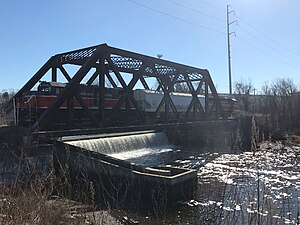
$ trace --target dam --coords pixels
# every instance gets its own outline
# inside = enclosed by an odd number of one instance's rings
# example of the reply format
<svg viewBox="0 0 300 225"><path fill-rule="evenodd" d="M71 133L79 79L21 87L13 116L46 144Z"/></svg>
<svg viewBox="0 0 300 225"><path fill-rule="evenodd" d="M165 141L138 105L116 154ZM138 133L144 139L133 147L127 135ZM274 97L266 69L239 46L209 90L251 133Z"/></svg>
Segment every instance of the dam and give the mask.
<svg viewBox="0 0 300 225"><path fill-rule="evenodd" d="M55 132L40 132L36 134L39 138L32 136L33 140L38 140L34 145L29 147L27 155L30 161L36 163L31 168L40 168L42 174L49 174L54 168L55 176L58 180L58 189L62 189L66 196L79 201L83 199L119 209L127 209L131 211L154 214L159 211L164 212L169 211L179 206L178 203L193 198L198 183L197 170L215 158L218 154L212 152L230 149L231 136L234 126L228 122L220 126L220 122L210 122L209 130L207 126L208 122L201 123L181 124L156 126L153 130L146 127L140 128L135 127L126 132L121 128L97 130L76 130L65 132L61 131ZM26 149L25 142L32 139L24 135L25 131L19 128L4 128L1 138L6 142L17 137L21 145ZM10 182L14 183L14 171L6 169L9 174ZM23 171L25 181L29 177L30 171ZM90 192L91 188L95 191L92 197ZM211 143L221 148L214 148ZM185 140L194 140L189 143ZM205 144L207 147L198 147Z"/></svg>
<svg viewBox="0 0 300 225"><path fill-rule="evenodd" d="M107 202L111 205L118 208L120 204L124 207L134 210L130 207L139 207L139 211L147 211L155 206L164 207L163 211L170 210L176 205L177 201L191 198L195 189L197 181L197 174L196 170L171 166L158 159L166 152L176 154L173 147L169 144L167 136L164 132L145 131L143 132L131 132L115 134L87 135L79 136L63 137L54 144L56 150L54 154L57 158L56 164L68 166L59 169L64 173L68 172L68 182L73 184L73 186L78 185L78 179L84 183L80 187L81 192L88 183L92 182L96 190L95 198L100 202ZM165 205L157 204L162 198L165 199ZM120 202L120 195L123 197ZM73 194L77 190L72 190Z"/></svg>

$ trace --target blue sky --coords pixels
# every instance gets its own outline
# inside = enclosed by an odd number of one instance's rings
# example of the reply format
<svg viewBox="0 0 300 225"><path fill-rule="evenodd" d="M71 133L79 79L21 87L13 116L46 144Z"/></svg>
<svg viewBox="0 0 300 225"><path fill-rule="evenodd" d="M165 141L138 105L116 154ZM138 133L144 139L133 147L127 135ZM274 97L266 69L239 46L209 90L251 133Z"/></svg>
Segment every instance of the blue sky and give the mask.
<svg viewBox="0 0 300 225"><path fill-rule="evenodd" d="M299 16L300 0L229 0L111 0L107 1L99 0L25 0L2 0L0 4L1 51L0 58L0 89L20 89L45 62L53 55L64 52L103 43L116 47L152 56L162 53L164 59L209 70L219 92L228 92L228 77L226 23L226 5L230 4L235 13L230 14L231 21L238 20L238 25L232 23L231 30L237 36L231 35L232 71L232 82L250 79L258 91L265 81L271 81L278 77L285 78L292 78L299 87L300 81L300 57L299 33L300 21Z"/></svg>

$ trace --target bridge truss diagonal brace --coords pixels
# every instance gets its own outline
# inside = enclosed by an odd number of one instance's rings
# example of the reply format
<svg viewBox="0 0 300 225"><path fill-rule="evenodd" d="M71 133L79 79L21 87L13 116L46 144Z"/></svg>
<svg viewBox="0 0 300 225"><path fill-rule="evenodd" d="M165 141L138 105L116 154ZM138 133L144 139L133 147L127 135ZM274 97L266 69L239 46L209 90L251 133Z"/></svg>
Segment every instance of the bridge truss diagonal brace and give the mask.
<svg viewBox="0 0 300 225"><path fill-rule="evenodd" d="M21 101L21 99L24 93L30 91L42 78L53 66L55 62L55 56L53 56L39 69L27 83L15 94L13 98L8 101L4 106L4 109L6 113L8 113L12 110L13 106L13 100L14 98L17 102Z"/></svg>
<svg viewBox="0 0 300 225"><path fill-rule="evenodd" d="M189 77L187 73L183 73L184 76L187 84L192 95L192 99L190 103L186 112L186 116L188 116L192 109L193 107L194 109L194 116L196 116L196 113L197 109L198 109L203 117L205 114L205 112L199 100L198 95L200 91L200 89L204 80L205 80L204 75L198 85L197 89L195 90ZM209 97L207 96L205 96L205 99Z"/></svg>
<svg viewBox="0 0 300 225"><path fill-rule="evenodd" d="M168 122L169 118L169 112L170 106L172 110L175 114L177 118L179 116L178 111L170 95L171 92L174 91L174 81L170 76L166 75L165 76L159 73L159 72L155 67L154 65L151 65L151 69L153 70L153 74L156 78L159 85L158 86L157 90L161 89L163 91L164 95L160 102L155 111L155 115L157 116L162 106L164 105L165 107L164 112L165 110L165 122Z"/></svg>
<svg viewBox="0 0 300 225"><path fill-rule="evenodd" d="M64 101L73 96L75 96L76 90L76 88L87 74L94 65L99 58L103 57L103 54L104 56L106 49L107 51L106 46L99 46L98 48L93 54L82 66L76 73L67 85L61 95L59 95L55 101L45 110L37 120L37 121L33 126L32 128L35 129L39 124L43 124L47 125L50 121L51 119L54 115L56 110L62 105Z"/></svg>
<svg viewBox="0 0 300 225"><path fill-rule="evenodd" d="M117 103L114 107L112 113L113 114L117 113L117 110L120 110L121 106L125 103L125 109L126 113L127 123L129 123L130 117L129 119L130 115L129 111L131 106L130 103L131 101L133 105L139 114L142 118L142 120L145 120L145 115L133 96L132 97L132 92L134 87L138 81L139 79L141 82L145 81L143 77L143 74L144 70L147 66L147 61L145 60L142 64L138 71L131 72L133 76L128 85L125 82L120 73L110 58L106 58L106 59L111 67L117 78L125 91L121 97L119 99ZM146 86L143 87L148 87L147 83Z"/></svg>
<svg viewBox="0 0 300 225"><path fill-rule="evenodd" d="M208 88L210 89L212 97L213 104L215 107L216 111L216 119L219 115L220 116L224 119L226 119L226 116L224 110L217 92L211 77L208 71L206 70L207 71L203 74L206 76L205 79L205 93L207 96L208 92ZM211 112L213 108L214 107L211 107ZM212 112L208 113L211 114L211 113Z"/></svg>

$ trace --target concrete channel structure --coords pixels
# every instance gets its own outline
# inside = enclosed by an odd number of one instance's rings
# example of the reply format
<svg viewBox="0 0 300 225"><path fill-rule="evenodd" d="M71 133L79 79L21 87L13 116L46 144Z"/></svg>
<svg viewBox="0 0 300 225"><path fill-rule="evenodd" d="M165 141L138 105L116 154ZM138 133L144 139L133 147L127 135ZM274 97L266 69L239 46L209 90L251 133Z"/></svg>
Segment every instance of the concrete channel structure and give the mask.
<svg viewBox="0 0 300 225"><path fill-rule="evenodd" d="M170 144L202 148L209 145L213 148L212 142L217 149L223 149L227 145L227 151L230 151L230 144L236 125L236 121L218 121L216 122L205 122L182 124L172 124L156 126L154 130L146 127L131 127L129 132L125 132L124 128L63 131L54 131L35 133L40 139L25 137L28 130L18 127L7 127L0 130L3 142L10 142L18 137L19 146L23 147L27 156L39 158L43 154L43 162L52 163L56 176L61 178L60 184L68 184L64 187L67 195L75 199L81 200L81 198L89 199L94 198L95 201L109 203L109 205L118 208L126 208L134 211L147 212L150 210L158 210L154 214L158 212L165 212L177 206L177 201L191 199L197 185L197 174L196 170L183 168L171 167L150 167L136 164L112 157L106 152L102 153L85 148L76 146L69 142L76 141L98 139L112 137L119 137L132 136L159 132L166 134ZM90 185L92 184L95 191L94 197L90 197ZM27 145L26 142L31 139L38 141L31 146ZM44 169L47 165L38 166ZM159 209L156 207L163 207Z"/></svg>
<svg viewBox="0 0 300 225"><path fill-rule="evenodd" d="M114 207L124 207L128 209L141 211L158 210L159 212L169 210L176 205L178 200L186 200L191 198L196 187L197 181L197 174L196 170L184 168L166 167L147 167L118 159L96 151L92 148L89 149L81 147L76 142L106 139L124 138L129 138L148 134L155 135L152 131L136 132L100 135L88 135L73 137L65 137L61 140L55 141L54 146L57 162L61 165L59 167L63 174L68 173L68 178L70 183L77 183L80 178L84 187L92 181L96 191L95 199L100 202L107 202ZM101 148L106 146L97 147L97 149L106 150ZM81 187L80 190L85 189Z"/></svg>

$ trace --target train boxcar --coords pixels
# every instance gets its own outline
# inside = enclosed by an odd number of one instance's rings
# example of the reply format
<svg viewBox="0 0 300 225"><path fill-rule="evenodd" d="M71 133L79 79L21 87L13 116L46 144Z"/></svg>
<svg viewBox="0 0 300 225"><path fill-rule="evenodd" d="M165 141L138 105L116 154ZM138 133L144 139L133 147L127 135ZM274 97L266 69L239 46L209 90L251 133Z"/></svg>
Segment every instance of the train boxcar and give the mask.
<svg viewBox="0 0 300 225"><path fill-rule="evenodd" d="M134 90L134 96L142 110L148 113L155 112L161 101L163 99L164 93L160 91L137 89L138 90ZM192 95L188 93L182 93L172 92L171 94L170 92L170 97L175 105L178 112L186 112L192 99ZM203 108L204 108L205 104L205 99L204 95L198 95L199 101Z"/></svg>

